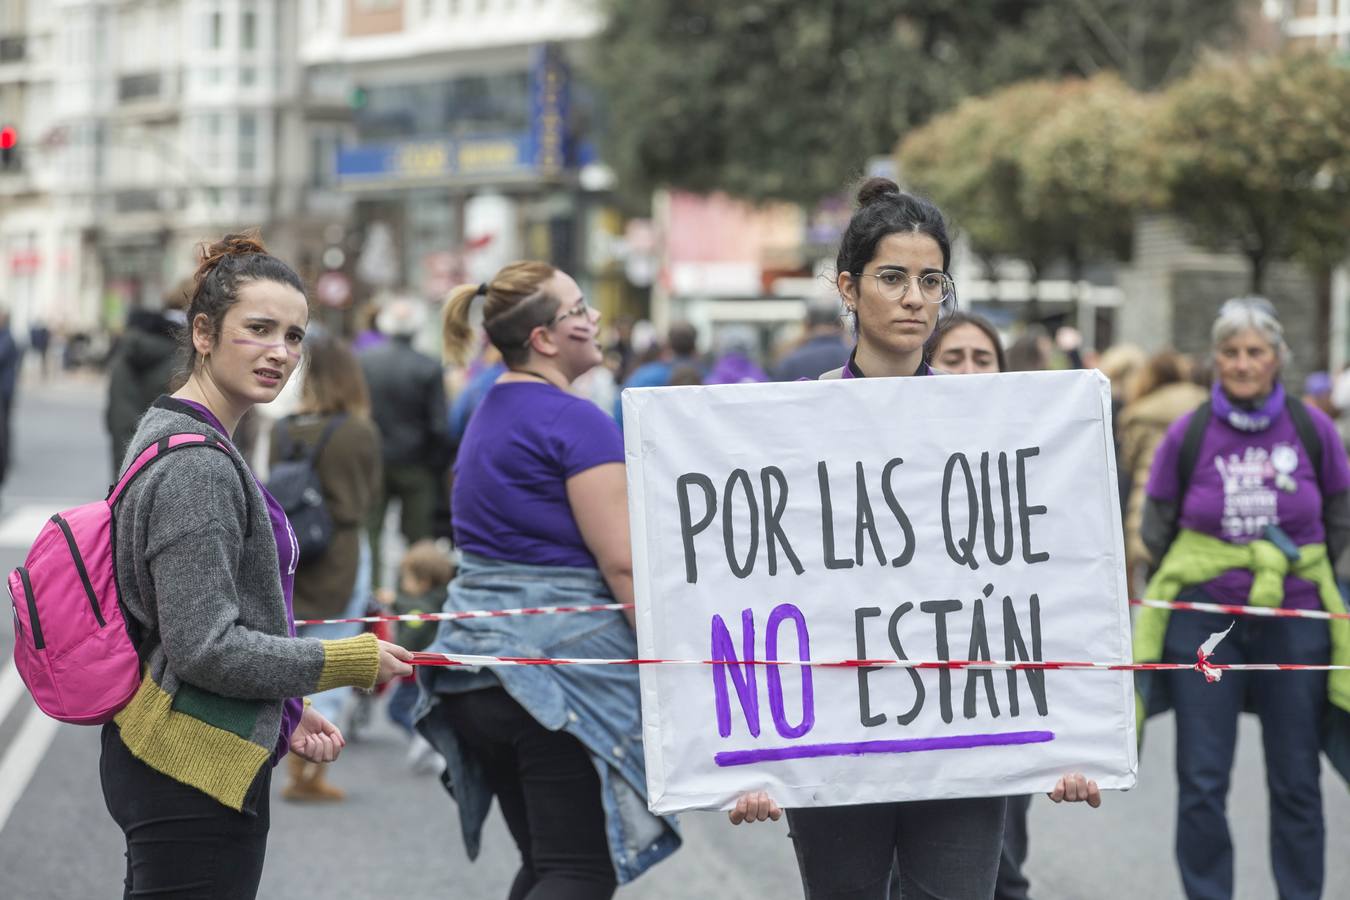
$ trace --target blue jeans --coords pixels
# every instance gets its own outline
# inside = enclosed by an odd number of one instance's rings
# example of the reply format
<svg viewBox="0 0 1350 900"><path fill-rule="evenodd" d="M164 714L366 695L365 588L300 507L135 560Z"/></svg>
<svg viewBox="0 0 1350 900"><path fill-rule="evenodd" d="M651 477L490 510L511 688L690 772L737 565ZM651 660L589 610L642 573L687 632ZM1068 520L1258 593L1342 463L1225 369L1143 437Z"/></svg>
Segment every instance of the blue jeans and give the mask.
<svg viewBox="0 0 1350 900"><path fill-rule="evenodd" d="M897 868L903 900L985 900L993 896L1003 838L1006 797L947 800L788 809L788 819L807 900L887 900L893 862Z"/></svg>
<svg viewBox="0 0 1350 900"><path fill-rule="evenodd" d="M1226 816L1226 802L1235 750L1239 714L1245 709L1255 711L1261 722L1270 804L1270 843L1273 874L1282 900L1321 897L1324 878L1325 831L1319 780L1321 723L1327 697L1327 677L1325 672L1225 672L1220 682L1210 684L1193 670L1166 673L1177 722L1176 761L1178 779L1177 858L1185 893L1190 900L1227 900L1233 896L1233 849ZM1324 621L1240 618L1212 657L1218 663L1329 663L1331 634ZM1211 634L1225 629L1234 618L1220 614L1178 611L1171 614L1164 646L1164 661L1194 663L1197 649Z"/></svg>
<svg viewBox="0 0 1350 900"><path fill-rule="evenodd" d="M363 539L358 541L359 551L358 568L354 587L346 608L338 618L353 618L365 616L371 590L370 586L371 556L368 543ZM330 722L337 723L352 689L348 687L340 687L310 696L311 705ZM342 624L297 626L297 637L336 640L360 635L365 628L361 623L346 623Z"/></svg>
<svg viewBox="0 0 1350 900"><path fill-rule="evenodd" d="M387 709L387 713L390 719L410 734L414 733L414 714L419 698L420 690L416 681L406 680L399 680L391 694Z"/></svg>

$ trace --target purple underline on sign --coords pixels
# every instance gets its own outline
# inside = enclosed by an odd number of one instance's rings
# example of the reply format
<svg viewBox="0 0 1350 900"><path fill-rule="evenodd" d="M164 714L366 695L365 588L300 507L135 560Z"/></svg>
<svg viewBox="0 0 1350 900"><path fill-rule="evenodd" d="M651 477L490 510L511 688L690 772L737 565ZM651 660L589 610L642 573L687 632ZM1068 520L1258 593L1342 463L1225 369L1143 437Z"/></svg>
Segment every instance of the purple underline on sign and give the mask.
<svg viewBox="0 0 1350 900"><path fill-rule="evenodd" d="M1016 732L964 735L940 737L799 745L787 747L727 751L716 753L713 759L718 766L727 767L761 762L836 756L851 756L919 752L973 748L977 747L1017 745L1047 742L1055 739L1052 731L1021 731Z"/></svg>

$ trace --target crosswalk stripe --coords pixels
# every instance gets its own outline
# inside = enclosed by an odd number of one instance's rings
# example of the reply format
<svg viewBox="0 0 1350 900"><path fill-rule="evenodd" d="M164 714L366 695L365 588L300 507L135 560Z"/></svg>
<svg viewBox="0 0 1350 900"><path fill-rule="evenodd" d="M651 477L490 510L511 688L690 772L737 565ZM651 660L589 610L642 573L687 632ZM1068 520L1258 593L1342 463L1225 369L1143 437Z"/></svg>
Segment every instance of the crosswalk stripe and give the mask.
<svg viewBox="0 0 1350 900"><path fill-rule="evenodd" d="M33 708L29 710L23 725L0 760L0 831L4 828L10 814L23 793L56 734L59 723Z"/></svg>

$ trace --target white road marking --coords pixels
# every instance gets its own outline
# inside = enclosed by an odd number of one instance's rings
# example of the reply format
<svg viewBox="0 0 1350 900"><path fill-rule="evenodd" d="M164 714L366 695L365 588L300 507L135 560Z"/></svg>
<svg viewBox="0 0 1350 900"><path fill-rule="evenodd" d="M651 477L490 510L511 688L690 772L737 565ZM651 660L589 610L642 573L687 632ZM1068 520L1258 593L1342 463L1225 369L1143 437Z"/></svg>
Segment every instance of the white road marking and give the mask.
<svg viewBox="0 0 1350 900"><path fill-rule="evenodd" d="M19 697L24 695L26 690L18 671L10 659L1 663L4 669L0 673L0 723L2 723L8 715L11 708Z"/></svg>
<svg viewBox="0 0 1350 900"><path fill-rule="evenodd" d="M59 723L43 714L34 707L28 710L27 719L0 760L0 831L4 828L12 809L22 795L57 732Z"/></svg>

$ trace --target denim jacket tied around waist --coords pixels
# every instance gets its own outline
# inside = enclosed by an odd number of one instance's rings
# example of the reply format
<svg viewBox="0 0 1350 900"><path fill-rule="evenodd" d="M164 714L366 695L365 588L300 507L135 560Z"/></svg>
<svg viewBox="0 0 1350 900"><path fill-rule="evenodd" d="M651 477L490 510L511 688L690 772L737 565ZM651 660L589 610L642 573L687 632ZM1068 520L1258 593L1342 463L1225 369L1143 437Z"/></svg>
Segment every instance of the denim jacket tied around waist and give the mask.
<svg viewBox="0 0 1350 900"><path fill-rule="evenodd" d="M568 731L590 752L600 778L608 842L618 882L627 883L675 851L682 842L675 817L653 815L647 807L638 670L636 666L526 666L492 668L422 668L418 674L423 693L415 716L418 729L446 759L445 785L457 801L466 850L472 860L479 853L482 829L493 797L478 763L462 749L453 731L440 716L427 717L440 695L501 686L546 729ZM632 658L638 656L634 631L619 611L443 621L428 652L521 657ZM605 582L596 569L526 565L465 553L444 605L444 612L563 605L589 605L615 602Z"/></svg>

